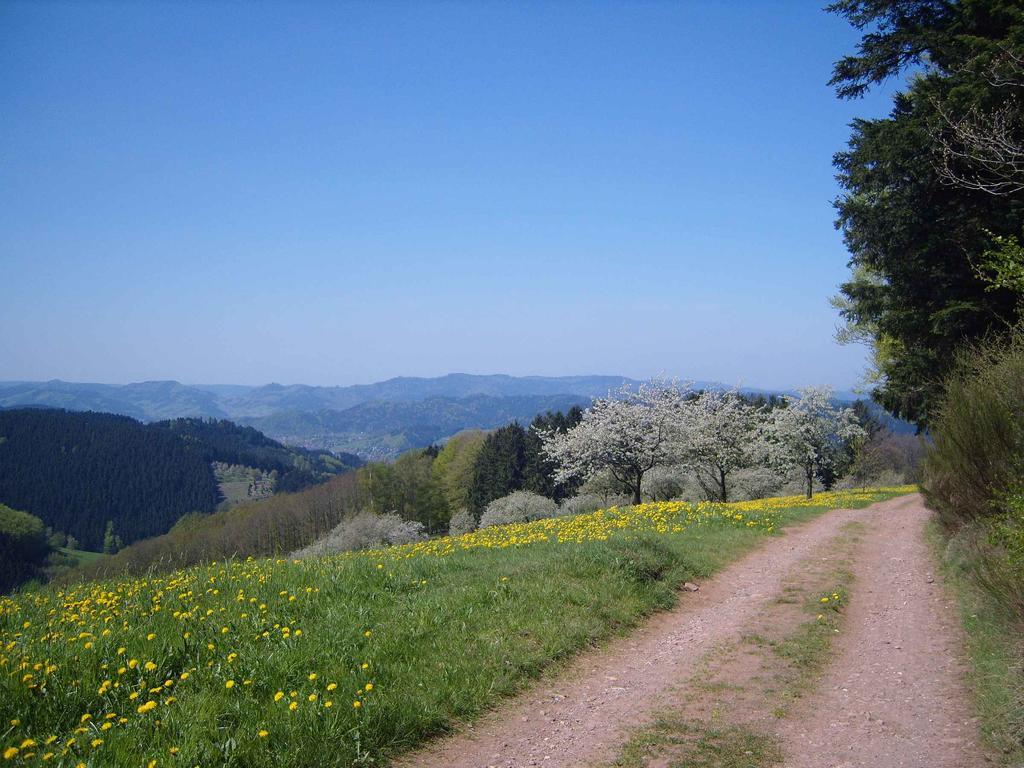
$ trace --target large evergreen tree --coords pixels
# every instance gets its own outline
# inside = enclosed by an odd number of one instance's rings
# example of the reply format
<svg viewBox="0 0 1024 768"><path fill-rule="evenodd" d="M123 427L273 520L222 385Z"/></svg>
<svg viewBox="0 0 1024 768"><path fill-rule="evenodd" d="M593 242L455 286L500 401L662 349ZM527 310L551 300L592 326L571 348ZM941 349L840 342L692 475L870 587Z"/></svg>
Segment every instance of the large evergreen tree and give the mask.
<svg viewBox="0 0 1024 768"><path fill-rule="evenodd" d="M834 158L844 193L836 202L838 221L851 255L852 275L836 302L848 324L844 337L871 343L876 400L895 413L925 426L960 344L1003 330L1016 319L1019 304L1013 292L993 284L979 267L1000 236L1020 236L1024 202L1019 194L998 194L955 181L972 173L965 159L950 155L951 134L959 116L984 116L1009 104L1020 114L1014 90L991 75L1001 57L1019 55L1024 33L1024 9L1018 1L945 2L938 0L843 0L830 7L865 33L856 53L837 62L832 83L844 99L859 96L872 86L916 66L918 74L896 98L890 116L880 120L855 120L848 149Z"/></svg>
<svg viewBox="0 0 1024 768"><path fill-rule="evenodd" d="M556 466L543 452L543 444L540 435L547 432L563 433L577 425L583 417L583 410L575 405L566 413L549 411L534 418L529 428L525 428L516 421L489 434L476 455L468 496L469 506L478 516L490 502L518 490L527 490L558 501L576 492L582 481L578 477L559 482L555 478Z"/></svg>
<svg viewBox="0 0 1024 768"><path fill-rule="evenodd" d="M558 501L574 494L583 482L582 478L574 477L558 483L555 479L556 466L543 452L543 442L540 435L552 431L563 433L579 424L583 415L582 408L575 406L566 413L549 411L534 418L526 435L523 475L523 488Z"/></svg>
<svg viewBox="0 0 1024 768"><path fill-rule="evenodd" d="M474 512L479 515L490 502L522 488L526 455L527 432L517 421L494 431L484 443L475 462L469 496L469 502Z"/></svg>

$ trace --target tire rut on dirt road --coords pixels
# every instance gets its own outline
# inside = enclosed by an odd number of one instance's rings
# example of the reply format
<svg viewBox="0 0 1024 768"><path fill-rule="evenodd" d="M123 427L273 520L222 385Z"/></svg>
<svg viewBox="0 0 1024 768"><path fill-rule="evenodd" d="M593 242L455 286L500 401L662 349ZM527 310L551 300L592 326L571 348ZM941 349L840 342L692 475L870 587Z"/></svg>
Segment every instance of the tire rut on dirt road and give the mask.
<svg viewBox="0 0 1024 768"><path fill-rule="evenodd" d="M746 624L769 602L779 597L787 574L814 549L838 534L847 522L861 520L872 524L909 514L915 519L922 516L919 496L904 496L858 510L835 510L786 531L703 584L699 593L681 595L678 607L654 617L640 629L606 647L584 654L557 676L543 680L461 732L439 740L397 762L401 766L449 766L453 768L520 768L527 766L574 768L612 758L633 729L648 723L663 701L663 694L692 677L702 656L719 643L737 639ZM869 584L878 577L869 573L861 576ZM812 731L806 732L806 744L814 744ZM806 765L822 766L828 763L812 762ZM893 530L904 535L909 529Z"/></svg>
<svg viewBox="0 0 1024 768"><path fill-rule="evenodd" d="M967 686L963 636L953 599L933 573L934 563L924 532L931 514L917 494L905 498L895 515L874 507L866 510L867 535L862 554L854 565L855 586L847 610L846 629L836 643L836 654L812 696L780 727L789 768L969 768L986 764L978 745L976 721L972 718Z"/></svg>

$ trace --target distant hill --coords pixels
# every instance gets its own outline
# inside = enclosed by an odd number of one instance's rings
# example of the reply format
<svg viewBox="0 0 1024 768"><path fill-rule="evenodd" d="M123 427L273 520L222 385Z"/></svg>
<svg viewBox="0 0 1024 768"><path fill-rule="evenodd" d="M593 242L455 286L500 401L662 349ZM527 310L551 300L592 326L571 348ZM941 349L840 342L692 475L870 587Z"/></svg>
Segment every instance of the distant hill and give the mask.
<svg viewBox="0 0 1024 768"><path fill-rule="evenodd" d="M30 382L0 383L0 407L41 406L79 411L96 411L128 416L145 421L151 421L182 416L227 417L226 412L217 404L217 396L213 393L172 381L157 381L118 385L75 383L53 380L46 382Z"/></svg>
<svg viewBox="0 0 1024 768"><path fill-rule="evenodd" d="M260 386L229 385L185 385L172 381L145 382L120 386L61 382L0 382L0 408L35 406L101 411L126 415L144 421L159 421L184 417L226 419L256 427L275 440L312 449L354 453L365 459L388 459L409 448L426 446L465 428L495 428L513 420L528 421L539 412L585 404L625 384L636 385L637 380L611 375L557 377L454 374L431 378L399 377L371 384L335 387L271 384ZM724 389L721 383L700 381L692 383L696 389ZM750 394L773 394L768 390L744 387L739 391ZM845 400L857 399L852 393L841 392L836 397Z"/></svg>
<svg viewBox="0 0 1024 768"><path fill-rule="evenodd" d="M73 535L84 549L100 549L107 520L113 521L117 534L127 543L164 533L185 514L213 512L222 499L211 463L215 461L258 468L279 475L276 490L301 490L361 464L357 456L339 456L283 446L254 429L222 421L187 419L148 424L120 415L38 408L0 410L0 502L37 516L54 529Z"/></svg>
<svg viewBox="0 0 1024 768"><path fill-rule="evenodd" d="M442 440L468 428L491 429L516 421L526 424L540 413L551 411L567 411L575 405L588 406L591 397L566 394L549 395L442 397L433 397L416 401L372 401L343 410L323 410L314 412L288 411L261 418L244 421L284 441L335 451L349 451L369 459L386 459L411 448L423 447Z"/></svg>
<svg viewBox="0 0 1024 768"><path fill-rule="evenodd" d="M500 397L572 395L589 399L604 395L624 383L637 383L622 376L518 377L503 375L476 375L456 373L434 378L400 377L372 384L341 387L318 387L303 385L284 386L273 384L253 388L247 393L223 397L224 407L237 416L261 416L283 411L346 410L360 404L377 401L394 402L414 402L437 398L459 399L479 396Z"/></svg>
<svg viewBox="0 0 1024 768"><path fill-rule="evenodd" d="M115 385L63 382L0 382L0 408L45 407L116 413L144 421L158 421L182 418L228 419L256 427L274 439L313 449L355 453L365 459L390 458L409 448L426 446L465 428L495 428L516 419L529 422L538 412L587 404L593 399L634 380L619 376L584 376L560 377L452 374L434 378L400 377L373 384L338 387L269 384L255 387L236 385L185 385L171 381Z"/></svg>
<svg viewBox="0 0 1024 768"><path fill-rule="evenodd" d="M191 418L181 418L152 424L152 429L165 430L180 437L184 442L198 450L207 462L218 462L255 468L278 474L276 491L296 491L362 465L363 461L354 454L341 452L337 453L283 445L250 426L242 426L226 420Z"/></svg>
<svg viewBox="0 0 1024 768"><path fill-rule="evenodd" d="M60 380L44 382L0 382L0 407L46 406L76 410L93 410L128 415L144 421L155 421L180 417L249 418L261 417L285 411L313 412L328 410L342 411L372 401L419 401L437 397L462 398L484 395L489 397L556 395L574 395L587 398L604 395L623 384L637 382L622 376L520 377L501 375L456 374L432 378L400 377L372 384L335 387L269 384L261 386L225 385L186 385L171 381L144 382L122 385L65 382Z"/></svg>

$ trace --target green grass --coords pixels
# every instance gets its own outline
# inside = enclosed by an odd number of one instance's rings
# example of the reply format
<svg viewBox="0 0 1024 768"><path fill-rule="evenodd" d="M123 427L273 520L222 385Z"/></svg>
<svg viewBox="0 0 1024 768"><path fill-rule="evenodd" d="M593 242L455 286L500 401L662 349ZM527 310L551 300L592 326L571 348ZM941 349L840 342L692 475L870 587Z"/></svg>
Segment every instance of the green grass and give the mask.
<svg viewBox="0 0 1024 768"><path fill-rule="evenodd" d="M812 690L831 657L835 635L839 632L848 600L848 591L853 581L853 574L848 569L850 553L859 542L864 526L860 522L845 525L842 535L833 543L833 553L844 557L826 577L832 585L824 590L795 596L801 602L805 612L814 618L799 624L794 631L780 641L766 643L781 663L778 672L780 687L777 693L780 701L772 713L777 717L787 717L792 704ZM788 593L800 592L798 587Z"/></svg>
<svg viewBox="0 0 1024 768"><path fill-rule="evenodd" d="M303 562L251 561L211 565L163 576L87 584L62 594L43 588L0 603L0 749L55 736L51 765L140 765L156 758L158 765L343 766L374 760L379 763L473 718L587 647L636 626L647 614L672 606L682 580L705 578L765 539L767 527L748 527L749 514L742 520L719 519L692 525L679 533L649 534L576 544L539 543L508 548L458 550L446 557L360 556ZM826 509L805 507L776 513L777 526L793 523ZM31 745L20 749L11 766L30 753L35 761L43 752ZM882 493L859 499L860 506L895 494ZM155 702L152 711L136 711L149 700Z"/></svg>
<svg viewBox="0 0 1024 768"><path fill-rule="evenodd" d="M972 669L971 686L983 740L998 754L1001 765L1024 766L1024 638L1024 620L1007 604L996 599L993 592L983 587L973 576L980 570L976 559L993 556L984 546L972 546L968 540L975 532L963 529L953 547L938 525L933 523L929 530L929 536L944 576L956 595L967 640L967 648Z"/></svg>
<svg viewBox="0 0 1024 768"><path fill-rule="evenodd" d="M60 547L58 551L75 561L75 565L82 565L91 563L99 560L106 556L103 553Z"/></svg>
<svg viewBox="0 0 1024 768"><path fill-rule="evenodd" d="M782 763L783 755L776 739L741 726L713 725L671 717L662 717L635 739L631 740L620 757L613 765L617 768L635 768L656 757L663 758L667 754L672 756L657 763L665 768L768 768Z"/></svg>
<svg viewBox="0 0 1024 768"><path fill-rule="evenodd" d="M764 641L781 663L777 671L781 686L777 691L778 703L772 713L777 717L786 717L793 702L812 691L818 678L831 657L833 641L841 620L843 607L847 600L846 581L830 590L816 595L807 602L808 611L815 614L815 618L798 625L794 632L778 642ZM820 598L829 597L828 605L820 603Z"/></svg>

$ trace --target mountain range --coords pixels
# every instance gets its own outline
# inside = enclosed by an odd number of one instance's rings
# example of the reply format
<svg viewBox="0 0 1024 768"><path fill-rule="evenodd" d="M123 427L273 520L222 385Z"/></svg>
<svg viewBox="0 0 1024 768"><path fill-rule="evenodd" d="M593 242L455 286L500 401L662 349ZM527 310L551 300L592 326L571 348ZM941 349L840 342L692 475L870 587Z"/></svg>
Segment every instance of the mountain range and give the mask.
<svg viewBox="0 0 1024 768"><path fill-rule="evenodd" d="M120 414L148 422L185 417L226 419L255 427L273 439L309 448L355 453L365 459L386 459L410 448L426 446L467 428L492 428L517 420L525 423L539 413L582 405L625 384L636 385L638 381L621 376L603 375L560 377L454 374L437 377L399 377L371 384L343 386L280 385L189 385L174 381L151 381L121 385L52 381L42 382L0 382L0 408L35 406ZM695 388L726 388L716 382L694 382ZM743 389L754 394L769 390Z"/></svg>

